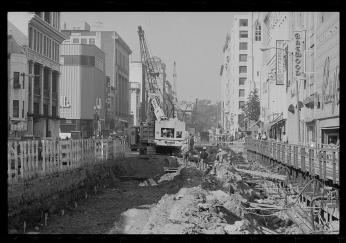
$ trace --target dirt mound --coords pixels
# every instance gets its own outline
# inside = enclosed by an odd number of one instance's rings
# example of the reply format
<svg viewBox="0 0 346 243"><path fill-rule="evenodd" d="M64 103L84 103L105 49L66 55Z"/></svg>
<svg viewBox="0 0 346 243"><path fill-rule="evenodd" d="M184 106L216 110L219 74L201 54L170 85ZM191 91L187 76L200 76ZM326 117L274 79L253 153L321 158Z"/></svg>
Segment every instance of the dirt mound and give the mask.
<svg viewBox="0 0 346 243"><path fill-rule="evenodd" d="M136 158L127 158L126 160L118 161L113 162L116 163L112 169L115 176L128 176L141 177L148 178L164 174L164 167L171 167L178 166L177 161L166 156L161 156L158 155L154 156L148 156Z"/></svg>

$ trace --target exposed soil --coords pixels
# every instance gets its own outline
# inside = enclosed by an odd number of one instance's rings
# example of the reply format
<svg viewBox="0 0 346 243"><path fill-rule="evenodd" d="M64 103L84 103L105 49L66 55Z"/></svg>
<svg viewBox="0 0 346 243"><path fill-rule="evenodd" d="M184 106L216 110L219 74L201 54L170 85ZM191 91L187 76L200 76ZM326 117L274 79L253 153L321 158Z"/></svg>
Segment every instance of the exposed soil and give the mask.
<svg viewBox="0 0 346 243"><path fill-rule="evenodd" d="M186 167L180 163L177 172L163 174L146 164L151 164L155 167L150 158L145 160L132 157L130 162L119 167L119 173L115 173L111 187L104 189L96 195L91 195L75 208L65 211L64 216L56 215L49 218L47 226L40 226L35 230L43 234L58 233L69 234L195 234L261 234L276 233L291 234L300 233L299 228L291 222L281 213L269 217L265 217L248 214L244 209L244 204L258 200L272 200L263 192L255 191L235 170L233 166L227 161L217 166L206 175L206 171L201 171L192 163ZM150 176L151 180L120 180L124 174L141 178ZM232 162L244 163L243 157L239 154L232 152ZM174 159L167 159L167 166L174 167ZM236 152L241 152L238 147Z"/></svg>

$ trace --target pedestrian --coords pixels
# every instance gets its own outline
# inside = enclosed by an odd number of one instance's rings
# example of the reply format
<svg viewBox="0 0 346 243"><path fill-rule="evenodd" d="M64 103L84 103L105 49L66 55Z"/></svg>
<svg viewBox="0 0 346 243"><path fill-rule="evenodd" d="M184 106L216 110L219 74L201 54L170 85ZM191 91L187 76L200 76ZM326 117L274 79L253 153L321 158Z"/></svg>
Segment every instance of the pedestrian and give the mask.
<svg viewBox="0 0 346 243"><path fill-rule="evenodd" d="M189 140L190 150L193 150L194 148L194 136L191 135Z"/></svg>
<svg viewBox="0 0 346 243"><path fill-rule="evenodd" d="M209 156L208 152L206 151L206 147L203 147L203 149L200 155L200 169L202 169L203 170L206 165L207 161L207 160Z"/></svg>
<svg viewBox="0 0 346 243"><path fill-rule="evenodd" d="M267 137L266 132L264 132L261 138L263 140L267 140Z"/></svg>
<svg viewBox="0 0 346 243"><path fill-rule="evenodd" d="M287 133L283 132L282 142L284 143L288 143L288 139L286 134Z"/></svg>

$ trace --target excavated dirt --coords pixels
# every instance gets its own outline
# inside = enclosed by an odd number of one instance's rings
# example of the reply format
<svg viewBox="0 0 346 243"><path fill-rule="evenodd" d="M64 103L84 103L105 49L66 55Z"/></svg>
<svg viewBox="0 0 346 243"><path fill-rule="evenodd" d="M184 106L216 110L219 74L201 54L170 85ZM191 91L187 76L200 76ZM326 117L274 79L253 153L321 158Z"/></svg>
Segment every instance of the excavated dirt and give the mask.
<svg viewBox="0 0 346 243"><path fill-rule="evenodd" d="M72 234L171 234L295 234L300 233L299 228L295 225L281 212L277 212L269 216L262 216L263 212L257 212L258 215L247 213L246 205L253 202L272 202L276 199L268 196L264 190L254 190L255 184L247 183L247 176L236 171L235 164L241 164L246 162L242 156L242 150L238 147L235 151L230 151L232 164L226 161L208 173L201 171L191 164L186 167L178 160L180 166L176 172L163 174L161 170L155 169L155 163L149 157L144 164L143 159L131 158L131 162L120 167L115 174L112 186L80 203L78 207L65 212L64 216L58 215L49 218L47 226L37 226L36 231L45 234L55 233ZM124 173L129 176L150 177L150 180L119 180ZM167 160L167 166L173 167L176 161L171 158ZM257 165L247 165L248 169L261 170ZM142 161L143 166L137 165ZM280 204L279 200L275 203Z"/></svg>

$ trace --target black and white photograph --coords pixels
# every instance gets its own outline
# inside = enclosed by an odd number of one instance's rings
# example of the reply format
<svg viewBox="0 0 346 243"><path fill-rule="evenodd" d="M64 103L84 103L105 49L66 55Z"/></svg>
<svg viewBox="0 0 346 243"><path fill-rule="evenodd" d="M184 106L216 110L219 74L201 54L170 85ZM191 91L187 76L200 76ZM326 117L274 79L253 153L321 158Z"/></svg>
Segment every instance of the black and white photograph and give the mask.
<svg viewBox="0 0 346 243"><path fill-rule="evenodd" d="M135 235L340 235L340 78L340 12L301 12L297 11L257 12L95 12L13 12L7 12L7 134L7 230L9 235L35 234L40 235L72 234Z"/></svg>

